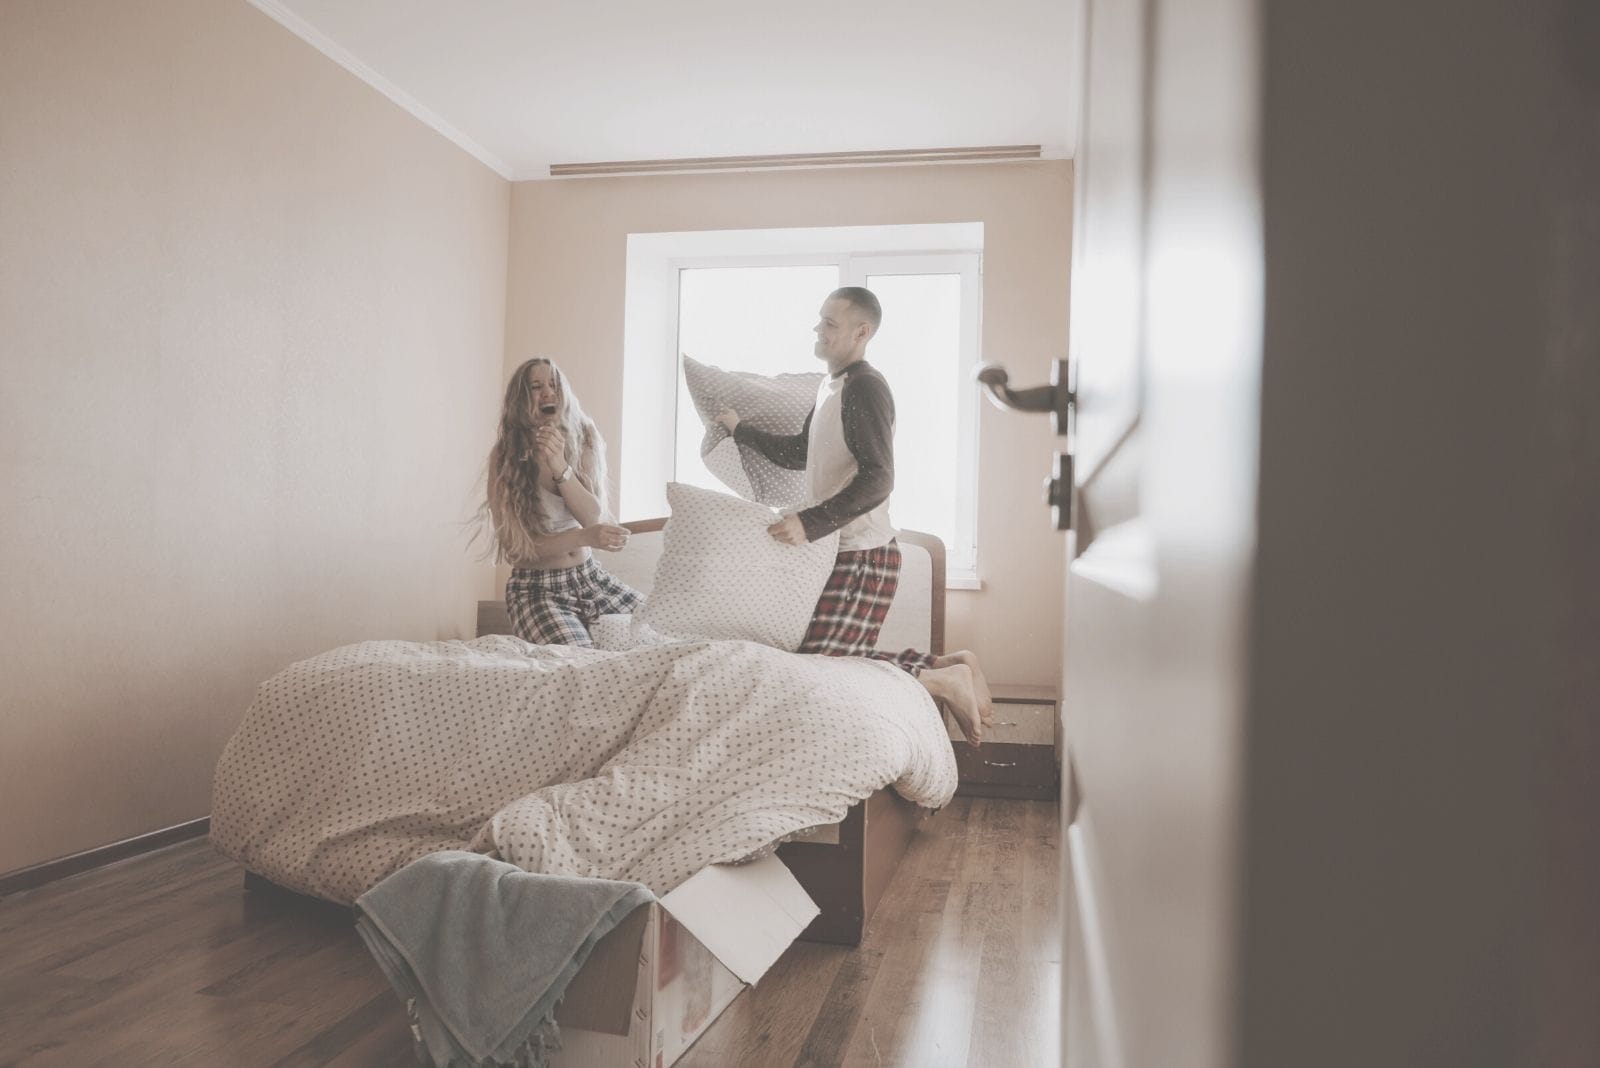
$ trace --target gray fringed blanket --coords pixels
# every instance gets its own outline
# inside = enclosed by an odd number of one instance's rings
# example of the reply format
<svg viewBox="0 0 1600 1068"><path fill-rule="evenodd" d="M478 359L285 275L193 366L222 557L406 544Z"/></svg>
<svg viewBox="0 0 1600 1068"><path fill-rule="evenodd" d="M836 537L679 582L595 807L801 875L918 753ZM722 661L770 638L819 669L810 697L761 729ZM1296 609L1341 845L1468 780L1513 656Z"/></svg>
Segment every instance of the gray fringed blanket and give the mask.
<svg viewBox="0 0 1600 1068"><path fill-rule="evenodd" d="M635 908L654 899L649 890L635 883L530 873L476 852L448 851L423 856L382 881L357 899L357 930L395 989L408 1002L419 1044L438 1068L465 1066L542 1066L559 1044L553 1012L564 991L597 942Z"/></svg>

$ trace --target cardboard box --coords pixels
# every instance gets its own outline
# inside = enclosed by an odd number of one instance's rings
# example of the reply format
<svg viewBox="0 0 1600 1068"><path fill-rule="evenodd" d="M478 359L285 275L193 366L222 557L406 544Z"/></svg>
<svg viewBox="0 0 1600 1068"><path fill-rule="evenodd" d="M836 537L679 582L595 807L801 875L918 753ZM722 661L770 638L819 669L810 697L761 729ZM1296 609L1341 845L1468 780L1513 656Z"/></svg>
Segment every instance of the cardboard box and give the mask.
<svg viewBox="0 0 1600 1068"><path fill-rule="evenodd" d="M551 1059L552 1068L669 1068L747 986L757 981L820 911L781 861L771 855L747 865L708 867L658 901L637 910L600 942L570 985L556 1013L564 1047Z"/></svg>

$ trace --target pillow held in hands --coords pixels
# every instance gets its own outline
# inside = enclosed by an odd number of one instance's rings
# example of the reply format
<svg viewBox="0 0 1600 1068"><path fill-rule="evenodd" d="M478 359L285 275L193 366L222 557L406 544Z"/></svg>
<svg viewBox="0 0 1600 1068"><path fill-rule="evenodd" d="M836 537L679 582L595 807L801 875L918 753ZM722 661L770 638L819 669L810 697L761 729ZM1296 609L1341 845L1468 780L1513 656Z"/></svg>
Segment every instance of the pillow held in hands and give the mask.
<svg viewBox="0 0 1600 1068"><path fill-rule="evenodd" d="M805 472L785 469L771 462L754 449L738 444L715 419L724 409L731 408L754 429L777 434L798 434L813 406L822 377L820 373L798 373L773 376L725 370L683 356L685 383L705 429L700 453L709 471L742 498L781 508L792 508L805 502Z"/></svg>
<svg viewBox="0 0 1600 1068"><path fill-rule="evenodd" d="M635 624L674 639L743 639L794 652L803 640L818 599L833 568L837 551L837 532L798 547L773 540L766 530L779 517L765 505L681 483L668 483L667 496L671 513L663 531L663 549L651 590L633 617Z"/></svg>

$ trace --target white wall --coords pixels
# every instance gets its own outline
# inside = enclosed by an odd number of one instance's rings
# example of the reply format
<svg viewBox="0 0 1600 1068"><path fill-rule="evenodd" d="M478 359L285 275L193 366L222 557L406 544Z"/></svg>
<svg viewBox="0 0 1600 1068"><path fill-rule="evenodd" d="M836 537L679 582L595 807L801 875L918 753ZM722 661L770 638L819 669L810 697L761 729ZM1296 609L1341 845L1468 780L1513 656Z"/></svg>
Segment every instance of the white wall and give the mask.
<svg viewBox="0 0 1600 1068"><path fill-rule="evenodd" d="M492 570L468 557L459 525L490 442L501 380L509 185L248 4L207 0L8 0L0 10L0 584L0 813L0 872L206 815L215 760L261 679L295 659L354 639L470 636L474 601L492 590Z"/></svg>

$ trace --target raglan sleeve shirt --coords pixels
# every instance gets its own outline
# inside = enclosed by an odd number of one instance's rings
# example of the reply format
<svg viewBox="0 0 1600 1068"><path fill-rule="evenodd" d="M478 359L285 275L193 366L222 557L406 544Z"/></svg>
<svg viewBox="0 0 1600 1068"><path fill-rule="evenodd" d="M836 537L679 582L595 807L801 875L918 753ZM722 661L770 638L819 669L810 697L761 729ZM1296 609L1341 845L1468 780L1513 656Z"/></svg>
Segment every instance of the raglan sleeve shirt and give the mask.
<svg viewBox="0 0 1600 1068"><path fill-rule="evenodd" d="M895 411L889 387L881 375L874 372L849 374L841 394L841 414L844 442L856 462L857 470L853 478L836 494L798 513L809 541L815 541L874 509L889 498L894 484L893 438Z"/></svg>

